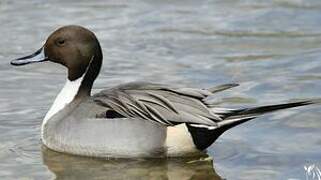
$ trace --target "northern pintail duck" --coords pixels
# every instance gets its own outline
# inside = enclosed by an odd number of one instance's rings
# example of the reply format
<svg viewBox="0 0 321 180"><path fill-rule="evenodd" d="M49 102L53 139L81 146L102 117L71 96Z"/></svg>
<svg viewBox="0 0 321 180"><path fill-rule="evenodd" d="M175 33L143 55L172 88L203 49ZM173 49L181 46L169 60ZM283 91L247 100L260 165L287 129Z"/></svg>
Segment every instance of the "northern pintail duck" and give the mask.
<svg viewBox="0 0 321 180"><path fill-rule="evenodd" d="M101 47L95 35L88 29L78 26L65 26L57 30L50 35L41 49L31 55L11 61L11 65L24 65L30 63L48 61L60 64L66 67L68 71L66 83L43 120L41 130L41 138L44 145L55 151L87 156L102 157L154 157L177 156L188 156L201 154L225 131L237 125L255 118L264 113L271 112L276 110L312 104L312 101L304 101L273 105L250 108L230 109L218 107L206 101L207 97L224 90L237 86L237 84L227 84L205 89L179 88L155 83L141 82L135 82L124 84L104 90L91 96L92 86L101 69L103 57Z"/></svg>

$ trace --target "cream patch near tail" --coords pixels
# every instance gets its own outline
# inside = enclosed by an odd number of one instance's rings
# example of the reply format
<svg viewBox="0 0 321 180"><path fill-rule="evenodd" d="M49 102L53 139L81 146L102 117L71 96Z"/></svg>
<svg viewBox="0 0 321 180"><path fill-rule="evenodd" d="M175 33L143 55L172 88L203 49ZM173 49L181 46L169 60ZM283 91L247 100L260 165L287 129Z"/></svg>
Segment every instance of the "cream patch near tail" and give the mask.
<svg viewBox="0 0 321 180"><path fill-rule="evenodd" d="M188 156L193 156L197 153L198 154L201 152L195 148L197 147L194 144L192 137L189 132L185 124L181 124L176 126L168 127L167 130L167 136L166 140L167 152L167 156L171 157Z"/></svg>

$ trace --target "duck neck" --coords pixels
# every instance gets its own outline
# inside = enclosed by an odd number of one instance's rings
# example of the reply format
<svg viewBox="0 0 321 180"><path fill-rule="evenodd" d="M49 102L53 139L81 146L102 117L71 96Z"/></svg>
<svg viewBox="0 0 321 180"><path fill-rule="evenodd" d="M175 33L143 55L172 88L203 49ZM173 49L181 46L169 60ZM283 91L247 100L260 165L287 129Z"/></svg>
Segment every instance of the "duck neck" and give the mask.
<svg viewBox="0 0 321 180"><path fill-rule="evenodd" d="M68 77L63 88L57 96L52 106L45 116L43 124L47 124L45 123L54 115L65 107L70 103L75 100L79 100L80 101L90 96L92 87L95 80L99 73L102 63L102 58L101 53L96 56L93 56L88 66L82 76L74 80L70 80Z"/></svg>
<svg viewBox="0 0 321 180"><path fill-rule="evenodd" d="M93 86L93 84L99 73L101 68L102 62L102 56L98 54L98 55L93 56L83 76L79 78L82 78L81 83L79 87L76 95L75 98L82 98L87 97L91 95L91 91ZM79 79L78 77L77 81Z"/></svg>

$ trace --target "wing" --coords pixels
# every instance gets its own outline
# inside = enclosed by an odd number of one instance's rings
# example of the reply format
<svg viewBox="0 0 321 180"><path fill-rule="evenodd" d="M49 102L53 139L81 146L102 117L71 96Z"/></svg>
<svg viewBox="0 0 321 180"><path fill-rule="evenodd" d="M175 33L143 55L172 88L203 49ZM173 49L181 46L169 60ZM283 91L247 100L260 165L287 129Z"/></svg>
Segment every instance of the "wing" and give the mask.
<svg viewBox="0 0 321 180"><path fill-rule="evenodd" d="M156 122L168 126L175 125L181 123L191 123L202 124L212 126L216 126L218 122L222 120L219 116L212 112L203 101L203 99L213 94L213 92L217 92L236 86L236 84L228 84L207 89L177 88L152 83L140 82L134 82L121 85L110 89L104 90L93 96L94 102L100 105L113 110L124 117L133 117Z"/></svg>

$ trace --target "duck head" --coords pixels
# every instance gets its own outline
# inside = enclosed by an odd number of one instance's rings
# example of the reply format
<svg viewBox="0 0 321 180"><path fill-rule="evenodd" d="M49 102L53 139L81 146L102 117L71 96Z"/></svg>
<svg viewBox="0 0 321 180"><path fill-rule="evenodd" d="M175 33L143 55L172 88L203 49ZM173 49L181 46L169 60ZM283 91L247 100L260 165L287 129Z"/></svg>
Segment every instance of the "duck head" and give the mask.
<svg viewBox="0 0 321 180"><path fill-rule="evenodd" d="M62 27L53 32L48 38L42 48L37 51L31 55L16 59L11 61L11 64L16 66L25 65L31 63L41 62L48 61L60 64L64 66L68 69L68 81L74 81L82 77L83 77L82 84L84 90L86 94L90 93L92 86L93 82L98 75L102 64L102 53L100 45L95 35L89 30L83 27L71 25Z"/></svg>

